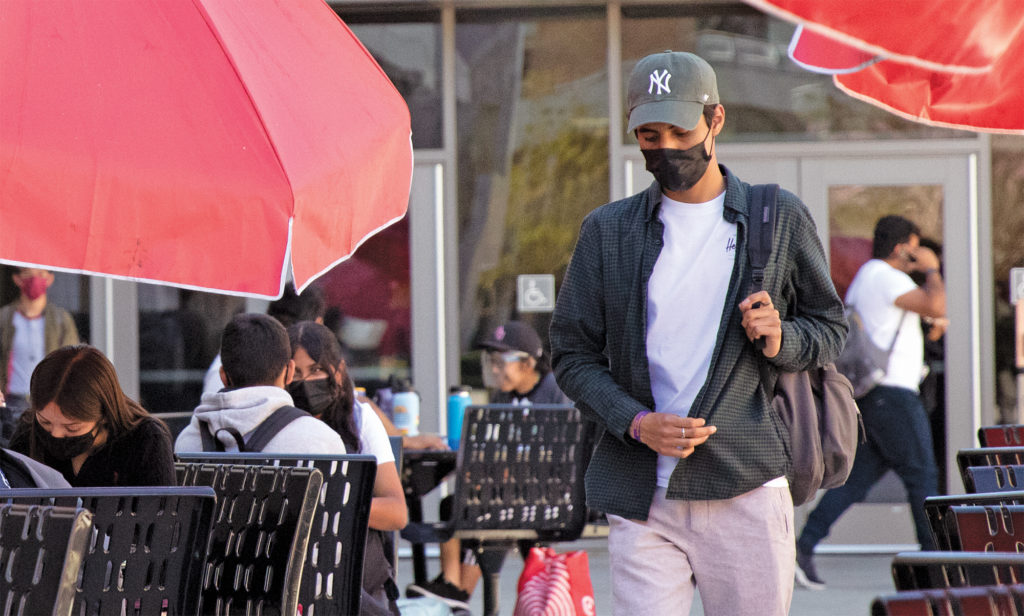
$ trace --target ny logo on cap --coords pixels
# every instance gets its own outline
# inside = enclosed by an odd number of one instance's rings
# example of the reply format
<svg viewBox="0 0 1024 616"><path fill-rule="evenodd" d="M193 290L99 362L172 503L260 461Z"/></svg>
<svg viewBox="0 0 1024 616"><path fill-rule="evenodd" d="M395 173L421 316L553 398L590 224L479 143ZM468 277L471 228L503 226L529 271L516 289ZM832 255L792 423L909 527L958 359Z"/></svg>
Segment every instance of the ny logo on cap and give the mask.
<svg viewBox="0 0 1024 616"><path fill-rule="evenodd" d="M655 70L650 73L650 83L648 93L651 94L661 95L663 93L672 93L668 83L671 76L666 68L661 71ZM657 85L657 91L655 94L654 89Z"/></svg>

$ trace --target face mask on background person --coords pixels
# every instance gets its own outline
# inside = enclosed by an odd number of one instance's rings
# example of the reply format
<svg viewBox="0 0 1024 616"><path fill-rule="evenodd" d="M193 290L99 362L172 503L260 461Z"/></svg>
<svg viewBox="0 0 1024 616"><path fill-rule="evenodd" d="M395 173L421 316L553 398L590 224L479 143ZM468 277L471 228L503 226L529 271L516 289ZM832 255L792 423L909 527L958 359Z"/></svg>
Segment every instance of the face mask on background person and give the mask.
<svg viewBox="0 0 1024 616"><path fill-rule="evenodd" d="M48 286L47 280L43 277L39 276L30 276L21 279L19 286L22 292L29 300L34 300L45 294Z"/></svg>
<svg viewBox="0 0 1024 616"><path fill-rule="evenodd" d="M77 436L62 437L58 438L53 436L43 428L37 426L37 436L41 445L53 458L63 461L69 460L90 450L93 445L99 430L98 426L88 433Z"/></svg>
<svg viewBox="0 0 1024 616"><path fill-rule="evenodd" d="M295 406L314 415L322 414L332 402L333 396L330 386L329 378L311 379L294 381L287 386L287 391L292 397Z"/></svg>
<svg viewBox="0 0 1024 616"><path fill-rule="evenodd" d="M710 127L704 140L690 148L684 149L667 148L641 149L646 161L646 168L655 178L663 188L671 192L685 191L693 187L705 174L712 156L705 149L705 143L710 132Z"/></svg>

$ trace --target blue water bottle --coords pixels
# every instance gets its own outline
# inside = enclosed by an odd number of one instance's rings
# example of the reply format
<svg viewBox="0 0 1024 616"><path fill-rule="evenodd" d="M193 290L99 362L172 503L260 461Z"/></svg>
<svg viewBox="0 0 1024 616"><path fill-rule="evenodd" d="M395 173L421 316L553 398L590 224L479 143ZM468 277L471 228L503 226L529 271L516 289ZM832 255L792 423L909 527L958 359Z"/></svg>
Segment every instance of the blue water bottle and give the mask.
<svg viewBox="0 0 1024 616"><path fill-rule="evenodd" d="M449 447L453 450L457 450L459 446L460 442L465 408L471 403L471 399L468 389L464 386L451 386L447 404L447 431Z"/></svg>

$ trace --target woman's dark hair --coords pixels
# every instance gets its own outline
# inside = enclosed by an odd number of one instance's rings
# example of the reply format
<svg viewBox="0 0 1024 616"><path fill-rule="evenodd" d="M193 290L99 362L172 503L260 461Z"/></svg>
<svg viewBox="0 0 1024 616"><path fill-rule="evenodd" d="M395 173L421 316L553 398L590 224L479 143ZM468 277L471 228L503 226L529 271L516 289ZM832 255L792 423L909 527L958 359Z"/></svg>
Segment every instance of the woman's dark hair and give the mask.
<svg viewBox="0 0 1024 616"><path fill-rule="evenodd" d="M343 358L340 343L332 331L325 326L312 321L303 321L292 325L287 329L293 357L301 346L320 369L328 375L329 387L332 394L332 402L323 412L320 418L340 435L349 452L356 453L361 451L358 428L355 423L354 407L355 403L354 385L347 371Z"/></svg>
<svg viewBox="0 0 1024 616"><path fill-rule="evenodd" d="M128 432L149 415L141 405L127 397L121 388L113 365L97 348L87 345L74 345L60 348L49 353L35 368L30 378L30 393L31 407L24 414L24 423L31 422L32 436L30 446L30 455L36 458L35 415L52 402L56 404L64 416L83 421L96 422L108 431L110 441Z"/></svg>

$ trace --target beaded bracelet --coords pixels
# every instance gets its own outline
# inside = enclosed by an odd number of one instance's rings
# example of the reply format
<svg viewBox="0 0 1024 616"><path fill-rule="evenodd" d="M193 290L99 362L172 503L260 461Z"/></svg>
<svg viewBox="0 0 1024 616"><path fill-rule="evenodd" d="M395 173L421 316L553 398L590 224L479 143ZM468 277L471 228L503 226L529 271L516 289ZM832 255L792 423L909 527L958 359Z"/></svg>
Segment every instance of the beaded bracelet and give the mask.
<svg viewBox="0 0 1024 616"><path fill-rule="evenodd" d="M646 415L650 414L650 411L640 411L634 418L632 422L632 436L636 441L640 442L640 424L642 420Z"/></svg>

